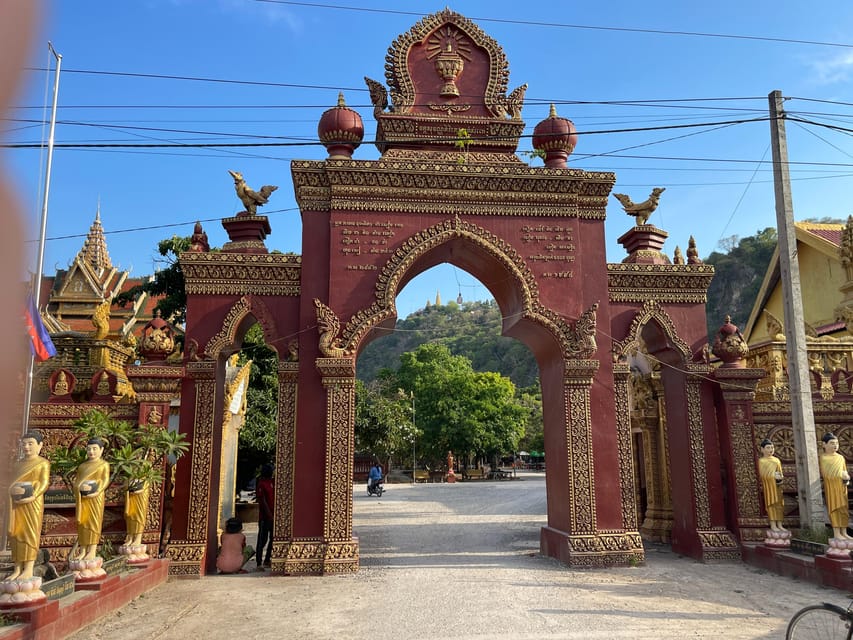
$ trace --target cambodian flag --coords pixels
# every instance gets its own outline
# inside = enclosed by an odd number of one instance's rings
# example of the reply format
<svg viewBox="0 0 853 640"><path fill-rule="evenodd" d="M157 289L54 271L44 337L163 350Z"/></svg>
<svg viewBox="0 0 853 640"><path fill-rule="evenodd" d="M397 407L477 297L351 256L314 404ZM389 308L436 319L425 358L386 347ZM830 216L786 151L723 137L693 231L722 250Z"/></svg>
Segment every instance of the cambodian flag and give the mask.
<svg viewBox="0 0 853 640"><path fill-rule="evenodd" d="M31 340L31 350L34 357L37 362L42 362L56 355L56 349L51 340L48 332L35 305L35 301L32 295L28 295L27 304L25 315L26 328Z"/></svg>

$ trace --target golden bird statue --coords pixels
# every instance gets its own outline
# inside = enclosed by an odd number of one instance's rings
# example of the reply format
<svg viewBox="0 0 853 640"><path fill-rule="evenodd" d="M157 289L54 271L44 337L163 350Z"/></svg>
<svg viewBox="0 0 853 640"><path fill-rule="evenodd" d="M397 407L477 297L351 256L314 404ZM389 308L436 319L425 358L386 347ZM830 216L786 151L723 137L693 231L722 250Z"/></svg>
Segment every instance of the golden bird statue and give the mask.
<svg viewBox="0 0 853 640"><path fill-rule="evenodd" d="M627 214L636 218L636 225L644 225L652 213L658 207L660 196L665 189L656 187L652 191L650 197L646 200L640 203L633 203L628 195L614 193L613 196L619 200Z"/></svg>
<svg viewBox="0 0 853 640"><path fill-rule="evenodd" d="M245 182L241 172L229 170L230 175L233 177L236 191L238 197L246 209L245 210L248 215L257 215L257 207L262 206L268 202L269 196L279 187L271 185L265 185L258 191L252 190Z"/></svg>

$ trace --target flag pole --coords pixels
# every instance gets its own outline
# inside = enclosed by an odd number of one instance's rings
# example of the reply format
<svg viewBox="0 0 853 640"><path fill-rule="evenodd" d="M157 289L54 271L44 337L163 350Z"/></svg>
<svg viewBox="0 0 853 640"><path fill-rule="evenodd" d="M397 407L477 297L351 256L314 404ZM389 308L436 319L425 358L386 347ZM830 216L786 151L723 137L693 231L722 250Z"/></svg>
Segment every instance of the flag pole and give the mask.
<svg viewBox="0 0 853 640"><path fill-rule="evenodd" d="M33 279L33 298L35 305L36 313L40 312L41 285L44 259L49 195L57 109L60 72L62 56L56 52L50 40L48 46L55 59L56 63L52 108L48 142L48 149L41 215L41 221L36 270ZM32 390L34 367L34 357L31 353L28 363L25 387L22 433L27 431L29 423L29 416L32 397Z"/></svg>

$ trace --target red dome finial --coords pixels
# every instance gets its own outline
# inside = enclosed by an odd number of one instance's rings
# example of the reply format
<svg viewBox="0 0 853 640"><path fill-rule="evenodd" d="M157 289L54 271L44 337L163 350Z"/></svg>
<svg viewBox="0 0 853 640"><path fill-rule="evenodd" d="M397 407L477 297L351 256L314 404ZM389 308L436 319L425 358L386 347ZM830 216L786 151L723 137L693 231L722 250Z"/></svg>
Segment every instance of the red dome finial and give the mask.
<svg viewBox="0 0 853 640"><path fill-rule="evenodd" d="M337 106L324 112L320 119L318 126L318 132L319 138L329 152L329 158L336 159L351 159L354 151L360 144L364 135L364 128L361 116L355 111L347 107L342 92L339 93Z"/></svg>
<svg viewBox="0 0 853 640"><path fill-rule="evenodd" d="M572 121L558 116L553 102L550 106L549 117L537 124L534 130L533 141L534 150L545 152L545 166L552 168L565 168L567 164L567 158L573 151L577 142L576 129Z"/></svg>

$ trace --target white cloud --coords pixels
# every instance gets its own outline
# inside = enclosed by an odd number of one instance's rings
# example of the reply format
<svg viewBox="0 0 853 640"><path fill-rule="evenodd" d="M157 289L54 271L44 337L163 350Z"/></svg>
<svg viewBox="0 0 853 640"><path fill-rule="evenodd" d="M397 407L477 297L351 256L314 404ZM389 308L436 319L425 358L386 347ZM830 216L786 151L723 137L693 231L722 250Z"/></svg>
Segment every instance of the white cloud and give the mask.
<svg viewBox="0 0 853 640"><path fill-rule="evenodd" d="M811 65L815 74L813 78L816 84L823 85L828 85L848 81L853 75L853 52L847 51L839 54L832 58L812 61Z"/></svg>

